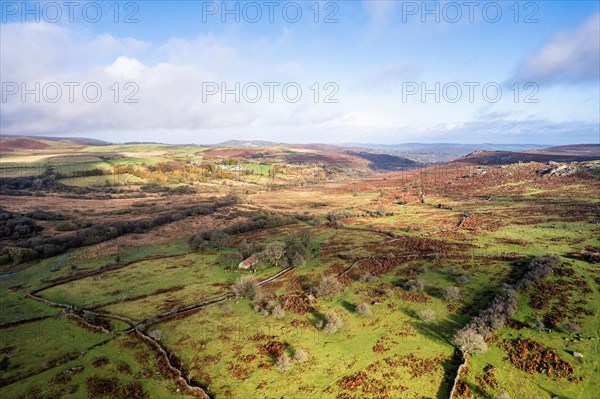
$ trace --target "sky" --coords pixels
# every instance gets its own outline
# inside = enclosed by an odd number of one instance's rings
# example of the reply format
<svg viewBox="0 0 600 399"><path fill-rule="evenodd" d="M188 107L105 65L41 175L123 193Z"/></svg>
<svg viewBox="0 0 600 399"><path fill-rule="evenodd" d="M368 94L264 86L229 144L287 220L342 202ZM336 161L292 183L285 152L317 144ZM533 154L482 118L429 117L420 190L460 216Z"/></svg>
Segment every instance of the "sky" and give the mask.
<svg viewBox="0 0 600 399"><path fill-rule="evenodd" d="M529 143L555 145L574 143L600 143L600 9L598 1L311 1L40 1L0 1L1 134L91 137L114 142L147 141L171 143L212 144L232 139L303 143L369 143L392 144L409 142L504 143Z"/></svg>

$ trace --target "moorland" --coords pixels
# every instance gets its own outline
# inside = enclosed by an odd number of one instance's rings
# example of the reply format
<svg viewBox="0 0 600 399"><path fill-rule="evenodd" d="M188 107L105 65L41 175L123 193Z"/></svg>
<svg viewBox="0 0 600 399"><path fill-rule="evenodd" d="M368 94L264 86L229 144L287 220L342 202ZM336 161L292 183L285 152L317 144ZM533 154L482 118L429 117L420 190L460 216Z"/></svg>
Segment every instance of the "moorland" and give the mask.
<svg viewBox="0 0 600 399"><path fill-rule="evenodd" d="M600 390L599 350L600 334L600 145L566 146L520 152L478 150L444 163L425 162L432 157L400 155L370 148L237 142L206 146L147 143L115 144L74 139L54 140L26 137L0 138L0 396L4 398L449 398L595 398Z"/></svg>

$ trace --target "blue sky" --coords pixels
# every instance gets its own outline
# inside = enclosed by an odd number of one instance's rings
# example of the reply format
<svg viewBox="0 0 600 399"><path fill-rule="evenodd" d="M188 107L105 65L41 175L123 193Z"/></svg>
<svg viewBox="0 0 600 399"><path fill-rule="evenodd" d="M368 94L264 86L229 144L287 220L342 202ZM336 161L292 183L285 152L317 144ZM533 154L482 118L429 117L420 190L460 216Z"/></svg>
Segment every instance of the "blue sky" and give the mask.
<svg viewBox="0 0 600 399"><path fill-rule="evenodd" d="M474 2L471 10L465 2L357 1L308 1L297 2L171 1L120 2L117 15L113 2L80 1L72 23L62 2L28 2L26 16L21 2L2 1L0 26L2 98L1 133L92 137L114 141L156 141L178 143L214 143L230 139L255 139L292 142L341 142L400 143L404 142L521 143L562 144L600 141L599 10L598 1ZM92 84L103 92L92 102L82 94L82 87ZM237 23L235 13L223 15L223 8L239 11ZM69 100L69 82L77 83ZM35 94L23 95L23 88L40 94L36 100ZM222 98L222 88L233 91ZM255 23L256 9L263 14ZM97 7L103 12L95 21Z"/></svg>

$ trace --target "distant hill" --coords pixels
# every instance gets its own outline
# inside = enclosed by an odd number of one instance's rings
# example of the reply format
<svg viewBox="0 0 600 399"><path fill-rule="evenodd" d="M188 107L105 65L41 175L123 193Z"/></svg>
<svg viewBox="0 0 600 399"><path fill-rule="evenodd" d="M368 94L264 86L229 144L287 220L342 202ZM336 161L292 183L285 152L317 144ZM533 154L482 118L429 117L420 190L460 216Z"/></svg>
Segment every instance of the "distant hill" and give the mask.
<svg viewBox="0 0 600 399"><path fill-rule="evenodd" d="M50 145L42 141L34 139L17 137L19 138L6 138L0 139L0 152L11 152L21 150L42 150L50 147Z"/></svg>
<svg viewBox="0 0 600 399"><path fill-rule="evenodd" d="M64 137L42 136L18 135L2 135L2 139L20 139L39 140L55 142L60 141L65 141L83 145L100 146L111 145L112 143L105 141L91 138L75 137ZM28 149L25 146L24 149Z"/></svg>
<svg viewBox="0 0 600 399"><path fill-rule="evenodd" d="M393 155L368 152L359 152L347 151L344 153L370 161L371 168L378 170L392 171L405 170L418 166L418 163L410 159Z"/></svg>
<svg viewBox="0 0 600 399"><path fill-rule="evenodd" d="M353 143L349 144L342 144L346 147L360 148L409 158L422 163L443 163L451 161L479 150L496 151L504 151L519 152L527 150L542 149L548 147L544 145L530 144L493 144L489 143L475 144L441 143L413 143L393 144L389 145L383 144L376 144Z"/></svg>
<svg viewBox="0 0 600 399"><path fill-rule="evenodd" d="M545 148L545 149L525 151L527 153L554 155L575 156L596 157L600 157L600 144L578 144L576 145L568 145Z"/></svg>
<svg viewBox="0 0 600 399"><path fill-rule="evenodd" d="M255 140L228 140L211 146L216 147L234 147L238 148L245 147L271 147L281 145L284 143L278 143L269 141Z"/></svg>
<svg viewBox="0 0 600 399"><path fill-rule="evenodd" d="M504 165L522 162L537 162L544 163L552 161L557 162L579 162L596 160L600 160L600 154L595 155L574 155L572 151L550 150L552 151L522 152L496 151L476 151L452 162L457 162L481 165ZM556 149L561 147L552 147Z"/></svg>

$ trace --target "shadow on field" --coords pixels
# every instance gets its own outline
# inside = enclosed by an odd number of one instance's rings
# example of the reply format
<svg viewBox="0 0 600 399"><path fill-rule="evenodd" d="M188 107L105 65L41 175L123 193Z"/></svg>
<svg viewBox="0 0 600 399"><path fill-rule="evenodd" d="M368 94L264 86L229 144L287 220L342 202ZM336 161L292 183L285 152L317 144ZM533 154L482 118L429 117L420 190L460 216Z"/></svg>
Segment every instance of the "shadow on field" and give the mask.
<svg viewBox="0 0 600 399"><path fill-rule="evenodd" d="M346 300L342 300L341 303L342 307L348 311L350 313L356 313L356 305L355 305L351 303Z"/></svg>
<svg viewBox="0 0 600 399"><path fill-rule="evenodd" d="M425 337L435 341L439 341L443 343L451 343L454 334L458 329L462 328L465 323L464 318L459 315L451 314L448 318L441 320L437 320L430 322L423 322L419 321L410 323L419 333ZM414 312L408 309L403 309L404 312L414 317Z"/></svg>

